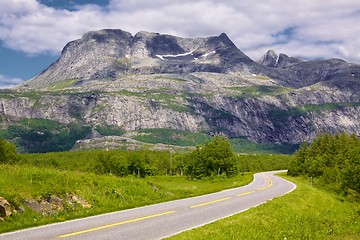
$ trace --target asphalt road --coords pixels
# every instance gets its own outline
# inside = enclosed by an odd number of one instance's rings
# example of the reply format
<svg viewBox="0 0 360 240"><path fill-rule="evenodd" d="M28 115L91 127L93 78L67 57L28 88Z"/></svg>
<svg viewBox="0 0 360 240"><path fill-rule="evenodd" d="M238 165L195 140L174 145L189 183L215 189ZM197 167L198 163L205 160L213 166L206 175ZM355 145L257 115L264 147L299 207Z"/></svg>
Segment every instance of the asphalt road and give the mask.
<svg viewBox="0 0 360 240"><path fill-rule="evenodd" d="M283 195L297 188L293 183L274 175L275 171L255 174L253 183L246 186L223 191L216 193L158 204L122 211L54 224L8 233L0 235L0 240L48 240L50 239L77 240L92 239L90 240L113 239L161 239L179 233L183 231L201 226L206 224L235 214L256 206L276 197Z"/></svg>

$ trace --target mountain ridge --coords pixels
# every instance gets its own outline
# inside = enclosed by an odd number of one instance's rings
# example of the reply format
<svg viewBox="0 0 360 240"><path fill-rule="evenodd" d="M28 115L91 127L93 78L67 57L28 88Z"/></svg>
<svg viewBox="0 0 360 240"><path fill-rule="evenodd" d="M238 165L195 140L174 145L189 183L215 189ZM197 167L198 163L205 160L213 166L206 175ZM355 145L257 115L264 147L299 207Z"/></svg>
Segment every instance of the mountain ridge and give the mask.
<svg viewBox="0 0 360 240"><path fill-rule="evenodd" d="M149 74L156 73L176 73L181 72L186 73L203 71L210 72L225 72L232 68L241 67L242 62L250 66L255 65L255 63L235 46L235 45L224 32L218 36L203 38L183 38L156 33L144 32L140 32L134 35L125 31L113 29L105 29L98 31L92 31L84 34L82 38L71 42L65 46L59 59L55 62L47 69L32 79L21 86L31 87L32 86L41 87L41 85L54 83L58 81L73 79L83 80L105 78L109 77L114 79L117 75L137 73ZM176 58L164 60L161 55L176 55L183 54L191 52L192 59Z"/></svg>

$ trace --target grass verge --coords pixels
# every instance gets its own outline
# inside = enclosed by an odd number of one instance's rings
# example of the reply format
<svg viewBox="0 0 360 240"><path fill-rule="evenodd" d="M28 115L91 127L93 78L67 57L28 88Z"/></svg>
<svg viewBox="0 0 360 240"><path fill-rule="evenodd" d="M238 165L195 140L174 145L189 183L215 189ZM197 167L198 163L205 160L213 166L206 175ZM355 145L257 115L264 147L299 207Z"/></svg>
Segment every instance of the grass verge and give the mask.
<svg viewBox="0 0 360 240"><path fill-rule="evenodd" d="M307 179L295 178L291 178L285 177L297 184L297 188L292 192L282 197L276 198L269 202L247 211L233 216L175 236L170 238L171 240L186 239L255 239L338 239L360 239L360 207L358 203L351 203L340 198L339 196L331 194L325 191L310 187Z"/></svg>
<svg viewBox="0 0 360 240"><path fill-rule="evenodd" d="M1 190L0 195L8 200L13 208L20 207L25 209L25 213L14 213L13 216L5 218L0 223L0 233L41 225L104 213L137 207L162 202L214 192L229 188L245 185L252 181L252 174L248 173L243 175L239 175L232 178L215 178L211 180L204 180L190 181L186 177L178 176L158 176L142 178L131 176L121 178L111 175L97 175L93 173L89 173L76 171L62 171L51 168L40 168L32 166L12 165L0 165L0 182ZM58 213L50 213L45 216L40 213L36 213L24 205L25 200L30 199L40 201L52 195L56 195L64 200L67 194L76 194L91 204L92 208L86 209L79 207L70 207L65 205L65 209Z"/></svg>

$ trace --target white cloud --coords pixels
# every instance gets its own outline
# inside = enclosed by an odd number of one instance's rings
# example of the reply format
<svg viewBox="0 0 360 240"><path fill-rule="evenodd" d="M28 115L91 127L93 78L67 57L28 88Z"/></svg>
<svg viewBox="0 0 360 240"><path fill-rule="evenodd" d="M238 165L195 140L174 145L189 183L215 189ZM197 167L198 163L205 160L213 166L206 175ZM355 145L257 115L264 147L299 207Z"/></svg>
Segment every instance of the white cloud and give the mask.
<svg viewBox="0 0 360 240"><path fill-rule="evenodd" d="M326 58L335 57L360 63L360 24L360 5L357 0L329 0L325 2L318 0L297 0L289 1L275 0L261 1L245 0L241 1L233 0L216 1L212 0L202 0L198 1L186 0L179 1L157 0L150 1L136 0L111 0L108 6L85 5L77 6L76 11L51 8L40 4L35 0L0 0L1 5L0 16L0 39L6 47L30 54L51 53L59 53L67 42L79 38L87 31L105 28L119 28L134 34L142 30L166 33L186 37L217 35L223 32L227 33L237 46L252 58L256 60L269 49L275 49L290 55L314 58Z"/></svg>
<svg viewBox="0 0 360 240"><path fill-rule="evenodd" d="M1 5L0 14L3 15L7 15L9 16L13 14L16 15L29 13L27 12L31 11L35 11L39 10L39 3L34 0L0 0Z"/></svg>
<svg viewBox="0 0 360 240"><path fill-rule="evenodd" d="M23 80L18 78L14 78L6 76L0 74L0 89L9 88L11 88L23 82L25 81Z"/></svg>

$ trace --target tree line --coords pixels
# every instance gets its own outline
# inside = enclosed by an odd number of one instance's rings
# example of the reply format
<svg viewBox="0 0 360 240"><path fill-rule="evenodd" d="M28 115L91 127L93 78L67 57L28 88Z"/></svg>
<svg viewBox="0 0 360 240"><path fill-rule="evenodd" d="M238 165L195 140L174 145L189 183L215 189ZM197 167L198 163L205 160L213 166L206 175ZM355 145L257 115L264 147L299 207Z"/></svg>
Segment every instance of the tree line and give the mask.
<svg viewBox="0 0 360 240"><path fill-rule="evenodd" d="M112 174L120 176L135 175L142 177L153 175L161 175L170 174L171 170L174 174L187 176L191 179L197 179L212 178L218 176L230 177L241 172L249 172L266 171L282 169L288 169L289 155L238 155L233 152L230 141L226 137L220 136L216 136L202 146L196 146L194 150L188 153L173 153L171 157L169 152L137 151L113 151L105 152L103 151L98 154L96 168L98 173L105 174ZM172 169L170 170L170 160L171 162Z"/></svg>
<svg viewBox="0 0 360 240"><path fill-rule="evenodd" d="M168 174L170 171L170 161L172 160L172 167L175 174L188 176L191 178L201 178L225 174L223 175L230 176L238 172L237 165L237 160L231 148L230 142L224 137L214 137L211 141L207 142L203 147L197 146L195 150L186 154L174 154L174 158L170 160L170 153L153 153L149 151L137 151L129 153L119 152L118 154L114 154L114 152L102 152L98 155L96 168L99 173L109 173L120 176L124 176L132 174L137 175L142 177L150 175Z"/></svg>
<svg viewBox="0 0 360 240"><path fill-rule="evenodd" d="M98 150L79 152L64 152L33 154L16 154L16 149L14 145L4 140L0 140L0 163L11 164L15 163L22 164L44 168L55 168L59 170L74 171L94 172L98 174L110 174L122 177L133 175L140 177L159 175L167 175L171 172L175 175L182 175L194 179L212 178L217 176L226 177L230 177L238 173L264 171L280 169L285 169L288 167L289 155L238 155L233 152L230 141L226 137L216 136L201 146L196 146L193 151L186 153L169 153L170 149L166 151L137 150L133 151L115 150L106 151L104 150Z"/></svg>

